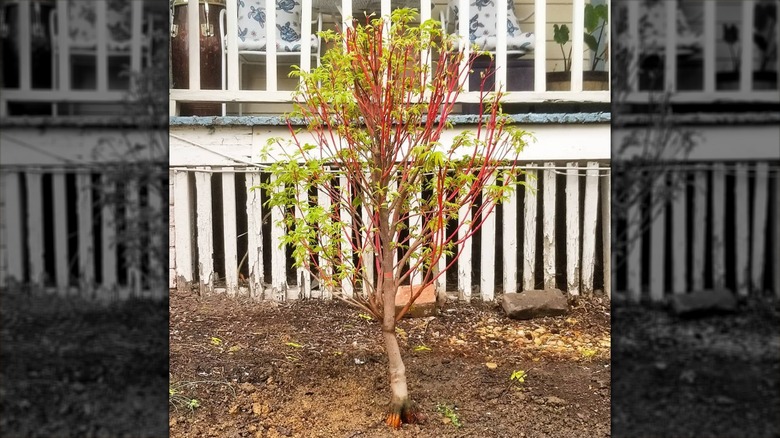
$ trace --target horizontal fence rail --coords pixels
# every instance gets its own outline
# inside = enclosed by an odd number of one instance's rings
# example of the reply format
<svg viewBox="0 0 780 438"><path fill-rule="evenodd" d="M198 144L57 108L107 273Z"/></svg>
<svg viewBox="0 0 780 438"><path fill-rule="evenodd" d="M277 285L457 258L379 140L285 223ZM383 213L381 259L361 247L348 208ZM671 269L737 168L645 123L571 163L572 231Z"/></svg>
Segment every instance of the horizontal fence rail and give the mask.
<svg viewBox="0 0 780 438"><path fill-rule="evenodd" d="M2 184L2 226L0 234L0 285L12 291L24 288L105 301L115 301L132 297L161 298L167 296L164 280L165 246L161 240L159 222L164 221L161 191L162 183L146 186L133 179L124 180L119 186L110 175L91 168L35 168L34 167L2 169L0 177Z"/></svg>
<svg viewBox="0 0 780 438"><path fill-rule="evenodd" d="M523 165L528 190L518 190L505 202L500 204L481 230L467 241L461 257L437 283L437 287L466 301L477 295L484 301L491 301L501 293L532 289L558 287L572 295L610 289L609 225L610 185L609 168L597 162L542 162ZM171 244L170 286L181 288L195 286L202 292L225 292L260 299L281 300L307 298L330 298L333 293L354 293L348 286L335 291L322 290L316 277L292 266L291 248L279 248L279 239L286 231L278 224L282 211L267 207L268 194L261 190L248 190L272 177L262 169L233 167L181 167L172 170L170 177L171 221L170 226ZM328 209L331 200L319 194L316 202Z"/></svg>
<svg viewBox="0 0 780 438"><path fill-rule="evenodd" d="M634 168L631 172L649 175L656 181L642 198L613 212L613 286L620 295L634 302L646 300L658 302L668 299L671 295L707 289L729 289L740 297L761 296L773 291L776 296L780 296L780 162L710 162L668 165L663 168ZM616 184L614 199L619 199L624 195ZM615 168L616 181L620 181L620 170Z"/></svg>

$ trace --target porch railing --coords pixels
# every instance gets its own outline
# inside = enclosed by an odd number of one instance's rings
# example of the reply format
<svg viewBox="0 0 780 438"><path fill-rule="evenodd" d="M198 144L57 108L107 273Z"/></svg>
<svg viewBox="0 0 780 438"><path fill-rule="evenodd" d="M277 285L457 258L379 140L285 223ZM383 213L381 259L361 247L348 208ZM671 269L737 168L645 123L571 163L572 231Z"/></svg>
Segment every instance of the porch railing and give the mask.
<svg viewBox="0 0 780 438"><path fill-rule="evenodd" d="M582 102L609 102L610 94L608 90L583 91L583 78L584 60L588 55L584 51L584 16L585 0L567 0L563 5L545 0L529 0L522 3L515 1L516 9L534 15L534 26L523 30L535 33L536 43L535 50L524 57L532 61L533 87L526 91L511 91L506 95L505 102L546 102L559 101ZM241 103L291 103L291 91L279 89L278 60L275 31L267 32L267 39L264 72L266 79L265 90L243 89L240 84L238 43L237 2L228 0L225 5L227 34L226 89L201 89L201 51L198 32L188 32L188 88L174 88L170 90L171 116L179 115L178 106L182 102ZM567 23L572 29L572 42L571 85L569 91L547 91L546 75L553 53L557 54L558 47L551 38L552 21L548 21L548 10L553 10L564 19L556 22ZM497 49L495 53L495 87L506 90L508 69L507 44L507 0L495 0L497 13ZM302 25L300 57L293 62L307 72L313 67L310 55L312 29L306 25ZM412 6L420 11L420 19L439 18L438 12L449 5L436 3L431 0L420 0ZM340 13L334 15L339 26L344 26L353 13L352 0L340 0ZM311 23L316 4L311 0L302 0L302 23ZM186 22L189 29L196 29L199 25L199 11L195 8L188 8ZM480 92L468 89L468 83L465 92L460 95L459 101L463 103L478 102ZM457 32L463 40L468 41L468 20L460 20ZM385 16L389 14L393 5L391 0L381 0L381 8L377 12ZM274 14L266 14L266 29L275 29ZM459 0L459 11L469 10L470 0ZM275 0L265 0L266 11L275 11ZM571 13L562 14L569 6ZM336 23L328 23L335 27Z"/></svg>

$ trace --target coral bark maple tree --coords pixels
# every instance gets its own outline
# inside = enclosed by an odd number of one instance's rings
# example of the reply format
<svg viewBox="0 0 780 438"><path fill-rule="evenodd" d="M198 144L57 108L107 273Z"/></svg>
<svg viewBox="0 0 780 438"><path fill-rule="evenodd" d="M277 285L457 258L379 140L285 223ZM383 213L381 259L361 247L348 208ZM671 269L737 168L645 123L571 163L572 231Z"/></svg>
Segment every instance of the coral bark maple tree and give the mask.
<svg viewBox="0 0 780 438"><path fill-rule="evenodd" d="M264 156L276 155L268 185L269 206L283 209L286 233L281 244L292 246L297 265L317 275L322 289L374 316L380 323L388 360L392 395L387 424L395 429L418 418L408 395L405 369L396 335L396 323L410 308L425 286L431 285L460 256L461 243L473 235L501 199L518 184L515 161L529 134L512 127L500 108L501 94L480 89L480 114L474 128L453 137L442 135L453 127L448 121L477 53L467 57L433 19L417 24L415 10L397 9L388 17L355 22L342 33L326 32L323 38L337 44L324 55L322 65L310 72L296 71L300 81L296 96L296 110L288 117L292 139L276 139L268 143ZM396 309L396 294L401 284L421 285L402 308ZM297 129L293 119L305 126Z"/></svg>

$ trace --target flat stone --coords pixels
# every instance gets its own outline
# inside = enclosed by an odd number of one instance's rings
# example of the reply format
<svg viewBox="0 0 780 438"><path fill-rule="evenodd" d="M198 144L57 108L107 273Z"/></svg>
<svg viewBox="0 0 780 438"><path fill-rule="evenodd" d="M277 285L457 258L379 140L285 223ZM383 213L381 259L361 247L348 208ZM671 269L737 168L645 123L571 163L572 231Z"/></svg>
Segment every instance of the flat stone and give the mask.
<svg viewBox="0 0 780 438"><path fill-rule="evenodd" d="M547 289L545 290L528 290L517 293L505 293L502 298L501 304L504 311L508 317L515 319L530 319L548 316L559 316L568 313L569 309L568 301L566 296L560 289Z"/></svg>
<svg viewBox="0 0 780 438"><path fill-rule="evenodd" d="M724 289L718 289L714 290L704 290L683 294L675 294L670 299L671 308L673 313L679 316L685 316L702 315L723 312L733 312L737 310L737 299L731 291Z"/></svg>
<svg viewBox="0 0 780 438"><path fill-rule="evenodd" d="M420 295L415 301L405 316L414 318L434 316L438 314L437 299L435 290L435 286L432 284L423 289ZM415 285L413 286L399 286L395 299L396 311L398 311L407 304L413 291L415 293L420 289L421 285Z"/></svg>

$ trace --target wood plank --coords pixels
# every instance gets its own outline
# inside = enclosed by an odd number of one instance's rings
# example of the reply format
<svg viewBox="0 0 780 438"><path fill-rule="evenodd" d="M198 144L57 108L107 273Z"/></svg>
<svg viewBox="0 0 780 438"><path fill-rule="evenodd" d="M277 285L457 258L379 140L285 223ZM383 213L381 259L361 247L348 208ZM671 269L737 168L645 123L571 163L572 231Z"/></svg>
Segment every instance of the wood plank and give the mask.
<svg viewBox="0 0 780 438"><path fill-rule="evenodd" d="M409 200L412 211L409 224L412 235L419 235L422 229L423 224L422 217L420 213L422 193L416 192L411 194L411 199ZM424 271L421 267L413 272L410 279L411 284L417 285L422 283ZM411 264L415 263L421 256L422 251L415 251L414 255L410 261ZM413 237L410 241L410 245L415 245L419 239Z"/></svg>
<svg viewBox="0 0 780 438"><path fill-rule="evenodd" d="M65 174L61 172L52 174L52 189L54 209L53 214L55 219L54 224L54 249L56 281L56 285L59 293L64 294L68 292L70 272L69 271L68 248L68 222Z"/></svg>
<svg viewBox="0 0 780 438"><path fill-rule="evenodd" d="M523 290L531 290L535 289L536 240L537 208L537 177L538 171L534 170L535 164L529 164L526 172L525 183L526 187L524 205L524 251L523 274Z"/></svg>
<svg viewBox="0 0 780 438"><path fill-rule="evenodd" d="M580 259L581 255L580 244L579 179L579 174L578 163L574 162L568 162L566 173L566 233L567 255L567 292L572 295L579 295L580 291Z"/></svg>
<svg viewBox="0 0 780 438"><path fill-rule="evenodd" d="M611 293L612 285L616 283L616 274L611 267L615 265L612 260L613 255L611 249L612 227L611 204L611 174L601 178L601 202L602 234L603 266L604 290L605 294L611 298Z"/></svg>
<svg viewBox="0 0 780 438"><path fill-rule="evenodd" d="M599 164L596 162L588 162L586 174L583 221L582 263L582 292L587 293L592 293L594 289L595 259L596 239L596 226L598 210L599 180Z"/></svg>
<svg viewBox="0 0 780 438"><path fill-rule="evenodd" d="M629 298L631 302L638 303L641 301L642 291L642 237L640 224L641 218L641 211L637 202L628 206L626 243L627 261L627 285Z"/></svg>
<svg viewBox="0 0 780 438"><path fill-rule="evenodd" d="M472 291L472 267L471 263L472 255L472 238L464 239L468 231L468 226L461 226L458 230L458 239L460 242L458 246L458 251L460 255L457 261L458 275L458 293L460 301L470 302ZM472 218L471 205L460 206L458 213L458 224L470 223Z"/></svg>
<svg viewBox="0 0 780 438"><path fill-rule="evenodd" d="M94 288L95 278L95 273L93 219L93 212L92 208L93 202L91 177L91 173L80 173L76 175L77 192L76 190L77 201L78 233L79 286L80 294L91 294Z"/></svg>
<svg viewBox="0 0 780 438"><path fill-rule="evenodd" d="M755 167L755 182L753 210L753 219L751 246L751 291L761 293L763 292L763 286L765 259L765 247L767 236L768 189L768 176L769 170L768 163L764 162L758 162Z"/></svg>
<svg viewBox="0 0 780 438"><path fill-rule="evenodd" d="M513 189L504 203L502 208L503 244L503 293L516 293L518 285L517 267L518 245L517 216L518 201L519 195L518 190L522 190L522 186L514 185ZM515 181L506 173L505 184Z"/></svg>
<svg viewBox="0 0 780 438"><path fill-rule="evenodd" d="M737 294L742 297L746 297L749 292L749 204L748 170L747 164L739 162L736 167L735 200L736 253L736 284Z"/></svg>
<svg viewBox="0 0 780 438"><path fill-rule="evenodd" d="M680 172L679 176L683 181L681 188L678 189L672 202L672 227L671 231L672 235L672 283L673 293L684 293L686 289L687 240L686 208L687 172Z"/></svg>
<svg viewBox="0 0 780 438"><path fill-rule="evenodd" d="M493 300L495 296L495 272L496 262L495 258L496 240L496 220L495 209L484 217L481 229L480 268L480 294L482 301L488 302ZM489 186L495 185L496 179L495 172L487 178L486 184ZM483 202L487 193L487 189L483 189Z"/></svg>
<svg viewBox="0 0 780 438"><path fill-rule="evenodd" d="M328 190L324 187L319 187L317 199L318 204L327 214L332 214L332 200ZM321 277L319 281L320 284L321 298L326 299L331 299L333 295L332 287L325 282ZM320 269L324 271L325 275L330 276L332 272L332 268L328 264L324 256L320 255L318 261ZM325 235L321 236L323 249L329 245L329 238Z"/></svg>
<svg viewBox="0 0 780 438"><path fill-rule="evenodd" d="M342 258L345 268L350 269L354 266L352 259L353 254L351 242L353 235L353 226L351 213L346 205L351 203L352 196L346 176L339 176L339 183L341 195L341 201L339 210L340 220L343 225L343 231L341 236L342 242L341 241ZM351 279L348 275L342 282L342 291L343 295L349 298L354 298L354 286Z"/></svg>
<svg viewBox="0 0 780 438"><path fill-rule="evenodd" d="M130 245L137 246L125 252L125 256L127 264L127 271L128 291L135 297L139 297L142 289L140 266L140 261L141 249L139 245L140 241L130 242ZM125 188L126 196L126 205L125 214L126 220L125 233L139 226L139 188L137 179L131 178L126 184ZM130 240L130 235L126 238Z"/></svg>
<svg viewBox="0 0 780 438"><path fill-rule="evenodd" d="M203 172L195 171L196 204L196 216L199 282L201 290L201 294L213 292L214 280L215 275L213 257L214 259L212 200L212 193L211 172L204 170Z"/></svg>
<svg viewBox="0 0 780 438"><path fill-rule="evenodd" d="M366 296L372 291L374 286L375 266L374 251L370 243L374 236L372 219L369 214L369 210L363 203L361 214L363 225L361 232L362 239L364 246L367 249L362 253L363 275L363 295ZM368 179L368 175L366 175L367 181Z"/></svg>
<svg viewBox="0 0 780 438"><path fill-rule="evenodd" d="M44 222L43 217L43 205L42 174L33 171L25 174L26 178L26 193L28 205L27 224L28 239L27 243L29 251L29 264L30 280L33 285L41 287L45 284L46 276L45 267L43 238L44 234L43 227Z"/></svg>
<svg viewBox="0 0 780 438"><path fill-rule="evenodd" d="M190 185L187 171L176 171L174 174L174 218L176 237L176 241L175 245L176 251L177 287L182 288L186 287L184 283L193 281L192 234L192 224L190 221L190 206L191 202L190 191Z"/></svg>
<svg viewBox="0 0 780 438"><path fill-rule="evenodd" d="M660 302L664 297L665 263L665 243L667 230L665 224L666 204L658 204L662 198L661 191L664 190L666 184L665 175L661 176L654 180L652 190L650 205L652 209L652 216L650 236L650 299L655 302Z"/></svg>
<svg viewBox="0 0 780 438"><path fill-rule="evenodd" d="M713 168L712 177L713 181L712 198L712 218L713 222L712 241L713 285L715 289L722 289L726 288L725 275L725 204L726 200L725 195L725 166L721 163L714 163Z"/></svg>
<svg viewBox="0 0 780 438"><path fill-rule="evenodd" d="M555 179L556 175L554 170L544 170L543 175L544 179L543 200L543 258L544 288L551 289L556 287L556 263L555 240L555 227L556 185ZM544 167L554 167L554 162L546 162Z"/></svg>
<svg viewBox="0 0 780 438"><path fill-rule="evenodd" d="M237 237L237 211L236 198L235 173L233 167L227 167L222 169L221 176L222 186L223 229L226 293L230 296L234 296L238 291L238 260Z"/></svg>
<svg viewBox="0 0 780 438"><path fill-rule="evenodd" d="M253 187L258 187L261 183L261 176L259 172L248 172L246 176L247 204L246 206L247 222L248 253L247 254L249 291L250 297L257 300L261 300L265 298L271 298L265 296L263 253L264 244L262 230L263 217L264 215L260 189L252 190Z"/></svg>
<svg viewBox="0 0 780 438"><path fill-rule="evenodd" d="M271 288L274 301L286 301L288 285L287 282L287 270L286 247L283 243L283 238L286 232L286 229L283 223L284 217L284 213L281 208L271 208L271 242L269 246L271 253ZM272 185L278 177L272 174L269 178Z"/></svg>
<svg viewBox="0 0 780 438"><path fill-rule="evenodd" d="M775 173L775 198L772 223L774 223L774 230L775 230L773 242L773 250L774 257L773 257L775 269L773 274L774 276L774 289L776 298L780 298L780 271L777 267L780 263L780 169L777 169Z"/></svg>
<svg viewBox="0 0 780 438"><path fill-rule="evenodd" d="M308 263L305 262L305 264L297 268L297 275L296 275L299 292L298 297L300 299L306 299L311 298L311 275L310 275ZM308 193L302 184L298 184L297 190L299 202L304 203L308 203ZM297 218L303 218L303 213L300 207L296 206L295 213Z"/></svg>
<svg viewBox="0 0 780 438"><path fill-rule="evenodd" d="M704 286L704 275L706 255L705 252L705 242L707 203L707 174L705 170L698 170L694 172L694 221L692 241L693 249L692 274L692 288L694 291L703 290Z"/></svg>
<svg viewBox="0 0 780 438"><path fill-rule="evenodd" d="M3 268L4 268L2 281L6 276L17 281L24 281L24 266L25 262L24 255L24 213L22 209L22 193L20 181L21 173L4 171L0 174L2 181L3 207L1 211L4 235L2 237L5 247ZM28 197L28 204L32 200L39 200L41 196L34 198Z"/></svg>
<svg viewBox="0 0 780 438"><path fill-rule="evenodd" d="M102 279L100 288L102 293L106 298L116 290L118 286L118 266L117 262L118 258L117 252L116 209L115 203L109 200L103 199L101 202L101 256L102 260L101 269ZM115 188L115 184L112 179L104 174L101 177L101 184L103 193L108 194L114 193ZM179 251L184 251L190 246L180 247L177 241L177 265L179 262ZM180 227L187 227L186 223L182 223ZM178 224L176 229L179 230Z"/></svg>
<svg viewBox="0 0 780 438"><path fill-rule="evenodd" d="M164 181L160 180L152 180L147 183L148 203L148 207L150 215L148 219L152 232L150 237L149 264L150 278L148 287L153 297L162 299L166 297L167 293L165 286L165 269L168 265L168 259L164 257L166 246L164 234L161 230L165 229L167 225L165 222L166 217L165 213L167 206L163 206L162 192L166 189Z"/></svg>

